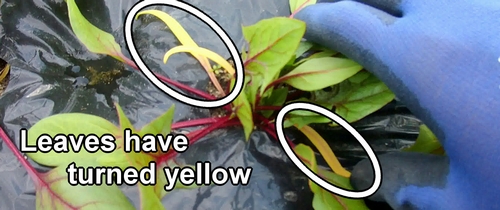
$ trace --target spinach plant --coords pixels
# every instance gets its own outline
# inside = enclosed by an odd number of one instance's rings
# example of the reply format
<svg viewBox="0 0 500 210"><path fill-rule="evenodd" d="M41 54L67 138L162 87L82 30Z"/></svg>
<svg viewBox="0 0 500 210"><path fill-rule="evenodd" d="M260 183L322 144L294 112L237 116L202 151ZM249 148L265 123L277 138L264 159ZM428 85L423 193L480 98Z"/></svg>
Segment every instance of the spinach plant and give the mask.
<svg viewBox="0 0 500 210"><path fill-rule="evenodd" d="M128 129L141 136L148 134L160 134L165 135L176 129L204 125L205 127L188 133L189 143L193 144L214 130L237 125L242 126L247 140L254 129L262 129L277 140L274 122L277 112L287 103L300 101L318 104L333 110L349 122L355 122L376 111L394 99L394 94L380 81L357 63L333 51L303 40L306 23L292 18L295 13L306 6L317 3L315 0L290 0L291 17L276 17L262 20L252 25L243 27L243 34L248 44L242 54L245 72L244 91L231 103L222 108L222 116L173 123L174 106L144 127L138 129L133 126L117 103L116 107L119 118L118 126L102 118L88 114L76 113L57 114L41 120L28 130L28 145L35 144L37 137L43 134L53 136L57 134L94 134L98 136L111 133L115 138L118 149L110 153L97 152L93 153L84 151L63 153L28 153L30 158L40 164L53 167L50 171L43 173L36 171L17 149L4 131L0 129L0 136L6 143L27 170L36 185L36 209L134 209L133 205L121 191L117 185L85 186L72 186L66 182L66 166L71 163L81 166L103 166L141 169L153 161L158 164L157 171L166 166L176 166L175 158L178 154L174 151L151 153L134 152L126 153L123 149L123 130ZM327 163L331 170L318 167L314 150L309 145L289 143L303 162L318 175L336 185L348 189L352 189L349 183L350 172L343 168L326 142L310 125L323 123L338 126L329 119L313 112L305 111L292 111L285 120L285 127L295 127L308 137ZM148 10L138 13L137 17L144 15L152 15L163 21L182 44L167 51L164 58L164 64L174 53L187 52L194 56L206 71L219 96L224 96L234 84L234 68L229 61L208 49L199 47L196 43L176 20L166 13L158 10ZM139 70L133 61L122 54L121 49L112 35L92 25L80 12L74 0L66 0L72 30L89 51L99 54L109 55L135 69ZM344 198L331 193L309 181L309 186L314 195L312 206L316 209L368 209L362 200ZM160 199L168 193L163 188L167 180L163 177L159 177L155 186L138 185L140 200L140 209L165 209ZM208 100L216 100L216 96L169 79L163 75L155 74L159 79L168 84ZM430 146L434 152L439 147L429 130L422 127L426 135L422 136L412 151L428 150ZM224 75L230 87L223 88L217 75ZM177 183L177 188L194 188Z"/></svg>

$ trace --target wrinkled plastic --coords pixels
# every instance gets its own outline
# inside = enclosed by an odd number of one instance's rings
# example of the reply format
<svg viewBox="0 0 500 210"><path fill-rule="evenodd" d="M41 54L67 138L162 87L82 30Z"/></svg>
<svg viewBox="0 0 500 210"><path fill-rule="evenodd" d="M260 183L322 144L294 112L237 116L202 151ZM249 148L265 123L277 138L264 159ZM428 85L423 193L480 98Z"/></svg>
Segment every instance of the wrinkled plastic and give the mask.
<svg viewBox="0 0 500 210"><path fill-rule="evenodd" d="M15 142L19 145L19 129L32 127L39 120L54 114L68 112L82 112L100 116L117 123L117 116L112 103L117 101L135 126L140 127L168 109L172 104L176 105L175 121L180 121L211 116L209 111L190 107L171 98L156 88L141 74L107 56L97 55L88 51L71 32L65 1L61 0L4 0L0 7L0 56L12 65L9 85L0 99L1 125ZM177 159L190 163L200 160L210 160L214 165L254 167L251 180L247 186L234 186L230 185L203 187L191 190L176 190L165 196L162 202L169 209L311 209L312 195L307 184L307 179L289 160L275 140L270 138L263 132L254 132L249 142L245 143L242 128L232 128L216 131L194 145ZM174 80L202 89L208 84L208 78L195 60L186 55L179 54L172 57L167 65L162 63L163 53L179 43L165 27L164 23L153 17L147 17L134 23L134 37L141 56L153 71L159 72ZM193 0L188 2L203 10L223 27L240 49L244 44L241 26L255 23L260 19L289 14L288 0ZM403 107L394 102L387 107L355 124L356 128L371 144L375 151L379 153L398 149L412 143L417 136L419 122ZM34 185L23 168L2 141L0 141L0 209L11 209L22 210L35 208ZM97 27L113 34L127 56L122 27L126 13L136 1L127 0L91 1L80 0L76 2L86 18ZM199 20L178 10L164 7L155 7L167 12L179 20L199 45L229 57L229 53L218 37ZM342 129L320 126L320 131L330 143L344 165L350 167L366 155L355 139ZM115 81L105 82L89 85L93 75L112 71L119 72L119 78ZM138 203L137 189L133 187L123 187L126 193L134 203ZM304 141L301 135L291 132L297 142ZM44 168L34 163L39 170Z"/></svg>

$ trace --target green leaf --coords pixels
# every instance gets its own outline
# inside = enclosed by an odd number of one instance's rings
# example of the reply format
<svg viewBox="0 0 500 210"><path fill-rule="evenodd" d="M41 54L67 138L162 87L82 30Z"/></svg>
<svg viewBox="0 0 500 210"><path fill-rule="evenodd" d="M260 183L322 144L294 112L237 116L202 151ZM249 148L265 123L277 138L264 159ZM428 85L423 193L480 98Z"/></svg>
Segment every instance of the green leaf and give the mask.
<svg viewBox="0 0 500 210"><path fill-rule="evenodd" d="M393 100L395 96L388 88L386 85L373 75L366 71L361 71L352 77L333 87L331 91L319 90L313 92L313 96L311 100L315 101L317 103L326 104L332 104L335 108L335 112L349 122L355 122L378 110ZM337 125L334 122L333 125Z"/></svg>
<svg viewBox="0 0 500 210"><path fill-rule="evenodd" d="M112 35L96 27L89 22L81 13L75 1L76 0L66 0L67 4L69 20L73 31L77 37L88 49L90 51L94 53L103 54L109 55L120 61L125 62L129 64L133 64L133 62L122 54L120 46L116 42Z"/></svg>
<svg viewBox="0 0 500 210"><path fill-rule="evenodd" d="M254 74L256 75L246 75L245 78L245 88L243 89L247 97L246 97L249 102L251 105L251 107L255 107L256 99L260 86L262 83L262 76L260 75Z"/></svg>
<svg viewBox="0 0 500 210"><path fill-rule="evenodd" d="M363 200L359 199L349 199L342 197L336 195L331 193L320 187L310 180L309 181L309 185L311 190L314 194L313 203L313 208L318 210L329 209L358 209L363 210L368 209ZM349 178L343 177L332 172L321 168L317 166L317 164L314 152L311 147L302 144L298 144L294 149L295 153L300 156L305 165L318 175L335 186L350 190L353 190L353 188L350 184Z"/></svg>
<svg viewBox="0 0 500 210"><path fill-rule="evenodd" d="M115 102L115 106L117 110L117 114L119 119L120 128L121 130L128 129L132 129L130 130L135 131L135 129L134 127L117 102L116 104Z"/></svg>
<svg viewBox="0 0 500 210"><path fill-rule="evenodd" d="M286 83L298 89L305 91L313 91L322 89L339 83L354 75L361 70L363 67L352 60L332 57L325 57L321 58L317 58L309 60L300 65L286 75L279 79L282 80Z"/></svg>
<svg viewBox="0 0 500 210"><path fill-rule="evenodd" d="M325 108L332 109L333 105L326 103L317 102L307 98L298 98L300 99L290 101L290 103L299 102L304 102L311 103L316 105L321 106ZM317 113L309 110L295 110L291 112L288 114L291 116L319 116L321 115Z"/></svg>
<svg viewBox="0 0 500 210"><path fill-rule="evenodd" d="M245 64L245 69L254 74L261 74L263 77L260 90L260 94L264 93L265 87L271 83L279 74L281 70L289 61L295 53L305 32L306 26L304 22L297 20L284 17L274 17L276 18L265 19L260 21L254 25L243 27L243 33L246 40L249 44L249 50Z"/></svg>
<svg viewBox="0 0 500 210"><path fill-rule="evenodd" d="M321 124L319 123L330 123L332 120L328 118L321 115L309 116L293 115L289 115L291 116L284 121L284 126L282 127L287 128L292 126L295 124L299 127L315 123ZM289 113L292 114L293 112Z"/></svg>
<svg viewBox="0 0 500 210"><path fill-rule="evenodd" d="M412 152L433 153L437 153L442 147L436 136L433 133L426 125L421 125L419 135L416 141L411 147L404 149L404 151Z"/></svg>
<svg viewBox="0 0 500 210"><path fill-rule="evenodd" d="M290 10L292 13L299 9L301 9L309 5L315 4L318 1L314 0L290 0L289 2L290 6Z"/></svg>
<svg viewBox="0 0 500 210"><path fill-rule="evenodd" d="M302 59L294 64L294 66L298 66L307 61L310 60L318 58L331 57L337 54L337 52L330 50L327 50L323 51L317 52L313 54L306 58Z"/></svg>
<svg viewBox="0 0 500 210"><path fill-rule="evenodd" d="M170 133L171 129L172 122L174 117L175 105L174 103L166 112L159 117L155 119L151 122L146 125L140 130L141 136L142 136L146 134L155 134L153 135L159 134L166 135Z"/></svg>
<svg viewBox="0 0 500 210"><path fill-rule="evenodd" d="M148 186L138 183L139 192L140 196L140 209L156 209L160 210L165 208L161 202L160 195L158 195L155 189L155 185ZM152 156L148 155L149 154L132 152L127 154L127 158L129 161L129 165L137 169L141 169L141 168L149 166L149 163L156 160Z"/></svg>
<svg viewBox="0 0 500 210"><path fill-rule="evenodd" d="M350 199L338 196L331 193L321 188L319 193L316 193L313 199L313 209L346 209L367 210L369 209L366 205L363 200L359 199ZM345 177L340 176L328 170L323 169L318 167L318 174L326 180L331 183L339 187L350 190L354 190L350 183L350 179Z"/></svg>
<svg viewBox="0 0 500 210"><path fill-rule="evenodd" d="M232 103L233 107L236 111L236 115L240 121L243 127L245 135L245 139L248 140L252 132L254 127L253 116L252 108L248 100L244 91L242 91L238 96ZM231 89L232 87L233 89L235 80L233 78L231 81Z"/></svg>
<svg viewBox="0 0 500 210"><path fill-rule="evenodd" d="M93 134L99 137L105 134L110 134L115 136L121 132L119 128L105 119L97 116L79 113L66 113L62 114L58 114L42 119L30 128L27 133L28 135L28 146L35 146L37 141L38 137L44 134L54 137L58 134L67 135L72 134L76 137L81 134L86 136ZM66 165L72 162L87 161L95 161L99 156L108 155L100 150L94 153L87 152L84 147L86 141L82 141L81 147L79 152L76 154L68 141L69 153L57 153L53 151L46 153L39 152L33 153L27 153L28 156L38 163L47 166L55 166Z"/></svg>
<svg viewBox="0 0 500 210"><path fill-rule="evenodd" d="M121 143L119 147L117 144L117 150L116 150L111 153L106 154L96 158L96 162L100 165L110 167L118 167L122 169L123 170L130 166L130 164L128 158L128 153L124 152L123 147L123 138L117 138L117 143Z"/></svg>
<svg viewBox="0 0 500 210"><path fill-rule="evenodd" d="M105 163L101 158L100 163L106 166L112 166L109 164L116 164L115 167L119 167L123 170L127 168L132 167L139 170L145 167L149 167L149 162L155 162L155 158L152 156L146 153L132 151L130 152L126 152L122 149L122 150L118 150L112 153L116 159L108 158ZM140 209L165 209L161 202L160 195L156 190L155 185L151 186L146 186L139 182L136 186L138 187L139 191L140 205ZM119 146L123 149L123 144ZM154 171L157 172L157 170ZM157 178L158 181L158 175Z"/></svg>
<svg viewBox="0 0 500 210"><path fill-rule="evenodd" d="M302 41L300 42L295 54L295 59L299 58L302 55L309 50L315 45L310 42L304 41Z"/></svg>
<svg viewBox="0 0 500 210"><path fill-rule="evenodd" d="M266 106L282 106L285 102L287 98L289 89L285 87L283 88L274 89L269 97L263 98L261 101L261 105ZM268 117L274 112L269 110L265 110L267 111L262 111L263 116Z"/></svg>
<svg viewBox="0 0 500 210"><path fill-rule="evenodd" d="M116 185L107 186L106 184L98 186L85 186L79 185L73 186L68 183L68 175L66 172L67 165L61 165L40 176L43 179L36 183L36 210L63 210L68 209L91 210L134 210L134 207L127 198ZM81 163L76 166L81 167L96 166L93 164L85 164Z"/></svg>
<svg viewBox="0 0 500 210"><path fill-rule="evenodd" d="M195 166L189 165L180 165L176 164L173 160L169 160L169 161L162 162L158 167L157 172L158 177L157 182L155 186L155 191L157 195L158 195L160 199L164 197L165 195L169 193L165 189L164 191L164 186L168 184L168 180L167 180L163 169L166 167L172 168L177 167L183 168L186 167L194 168L192 169L195 170ZM180 180L177 180L175 185L175 189L194 189L199 188L199 186L195 184L191 185L188 186L183 184Z"/></svg>
<svg viewBox="0 0 500 210"><path fill-rule="evenodd" d="M296 145L293 150L299 157L303 161L305 165L307 165L309 169L315 173L317 173L317 169L318 169L315 155L314 151L308 146L304 144L300 143L301 144Z"/></svg>

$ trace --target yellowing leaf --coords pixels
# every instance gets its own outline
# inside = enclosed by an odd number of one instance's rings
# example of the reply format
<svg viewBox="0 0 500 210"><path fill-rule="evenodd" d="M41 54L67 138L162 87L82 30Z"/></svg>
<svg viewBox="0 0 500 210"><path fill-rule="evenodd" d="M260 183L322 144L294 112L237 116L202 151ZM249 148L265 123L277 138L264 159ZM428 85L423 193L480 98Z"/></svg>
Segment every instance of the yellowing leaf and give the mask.
<svg viewBox="0 0 500 210"><path fill-rule="evenodd" d="M0 82L4 80L7 76L10 71L10 64L6 64L0 71Z"/></svg>
<svg viewBox="0 0 500 210"><path fill-rule="evenodd" d="M334 154L330 147L326 142L315 130L310 127L306 125L301 127L296 126L302 133L308 137L308 138L314 145L319 151L327 163L330 167L335 173L345 177L350 177L350 172L343 168L342 166Z"/></svg>
<svg viewBox="0 0 500 210"><path fill-rule="evenodd" d="M231 75L235 75L235 71L231 64L225 59L223 58L218 54L214 52L204 48L191 46L178 46L173 48L168 51L167 52L164 57L163 62L166 63L169 57L175 53L184 52L196 53L204 56L212 60L225 69L228 70Z"/></svg>
<svg viewBox="0 0 500 210"><path fill-rule="evenodd" d="M158 10L148 10L140 12L136 15L136 19L141 15L146 14L150 14L155 16L163 21L170 29L182 45L192 47L198 47L198 46L181 25L181 24L172 17L166 13ZM190 53L197 59L207 72L211 80L214 84L217 89L220 93L225 94L213 71L209 61L206 57L195 52Z"/></svg>
<svg viewBox="0 0 500 210"><path fill-rule="evenodd" d="M310 180L308 182L311 190L314 194L313 203L313 208L318 210L329 209L350 209L363 210L368 209L365 204L363 200L359 199L352 199L346 198L333 194L326 190L320 187L316 184ZM353 188L350 184L350 179L321 168L317 166L317 164L314 152L310 147L303 144L298 144L294 149L294 151L300 158L308 168L320 177L334 185L349 190L353 190Z"/></svg>

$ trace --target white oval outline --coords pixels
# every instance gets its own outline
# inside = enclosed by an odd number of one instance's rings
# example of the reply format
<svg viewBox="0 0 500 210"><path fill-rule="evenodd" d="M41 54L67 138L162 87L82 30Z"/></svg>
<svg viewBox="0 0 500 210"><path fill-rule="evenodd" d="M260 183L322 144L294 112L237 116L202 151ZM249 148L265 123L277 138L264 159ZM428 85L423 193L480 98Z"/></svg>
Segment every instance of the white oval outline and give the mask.
<svg viewBox="0 0 500 210"><path fill-rule="evenodd" d="M275 123L276 131L279 142L287 155L296 166L311 180L318 185L332 193L349 198L357 199L369 197L375 193L380 187L382 180L381 168L378 159L368 143L366 141L351 125L338 115L323 107L308 103L296 102L284 106L278 113ZM327 117L349 131L362 146L367 153L370 160L371 161L375 176L372 186L367 190L359 192L346 190L337 187L322 179L309 169L295 154L289 145L284 134L283 127L284 118L287 113L294 110L308 110L316 112Z"/></svg>
<svg viewBox="0 0 500 210"><path fill-rule="evenodd" d="M240 55L234 43L222 28L212 19L200 10L193 6L178 0L144 0L135 4L127 13L125 23L124 30L126 47L127 47L134 61L142 72L154 85L165 93L174 98L189 105L202 108L217 108L228 104L235 100L243 89L244 81L243 63ZM145 64L138 53L132 36L132 23L137 13L142 9L153 4L158 5L172 6L183 10L195 16L209 26L223 41L226 46L229 50L234 62L236 70L236 81L233 90L223 98L215 101L206 101L194 99L186 96L172 89L159 80Z"/></svg>

